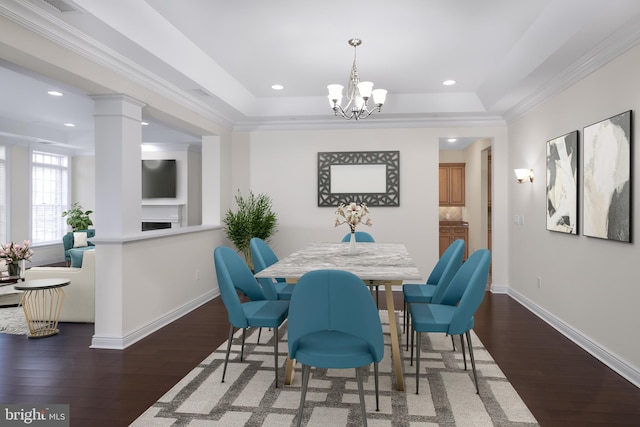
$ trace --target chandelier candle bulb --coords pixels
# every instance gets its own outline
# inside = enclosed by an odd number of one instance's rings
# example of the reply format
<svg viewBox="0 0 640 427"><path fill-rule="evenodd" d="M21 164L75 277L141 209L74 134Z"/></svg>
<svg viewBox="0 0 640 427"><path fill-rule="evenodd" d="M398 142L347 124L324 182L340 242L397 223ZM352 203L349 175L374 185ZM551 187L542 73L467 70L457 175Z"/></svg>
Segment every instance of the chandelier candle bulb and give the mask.
<svg viewBox="0 0 640 427"><path fill-rule="evenodd" d="M372 91L372 94L375 105L379 108L383 105L386 100L386 98L387 90L383 89L376 89Z"/></svg>
<svg viewBox="0 0 640 427"><path fill-rule="evenodd" d="M363 99L367 100L370 98L372 91L373 87L373 83L372 82L366 81L367 82L362 82L358 83L357 87L359 91L360 95Z"/></svg>
<svg viewBox="0 0 640 427"><path fill-rule="evenodd" d="M327 86L329 92L329 96L328 97L332 103L336 103L340 104L342 99L342 91L344 87L342 85L338 84L331 84Z"/></svg>

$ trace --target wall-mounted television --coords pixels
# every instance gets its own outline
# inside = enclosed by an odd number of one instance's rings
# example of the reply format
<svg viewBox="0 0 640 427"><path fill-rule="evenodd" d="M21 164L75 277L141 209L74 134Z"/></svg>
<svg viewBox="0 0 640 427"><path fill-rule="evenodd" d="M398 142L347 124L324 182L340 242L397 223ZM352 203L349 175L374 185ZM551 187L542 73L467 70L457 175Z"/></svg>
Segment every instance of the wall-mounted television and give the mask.
<svg viewBox="0 0 640 427"><path fill-rule="evenodd" d="M175 159L162 159L158 160L142 160L142 199L163 198L176 198L177 194L177 171Z"/></svg>

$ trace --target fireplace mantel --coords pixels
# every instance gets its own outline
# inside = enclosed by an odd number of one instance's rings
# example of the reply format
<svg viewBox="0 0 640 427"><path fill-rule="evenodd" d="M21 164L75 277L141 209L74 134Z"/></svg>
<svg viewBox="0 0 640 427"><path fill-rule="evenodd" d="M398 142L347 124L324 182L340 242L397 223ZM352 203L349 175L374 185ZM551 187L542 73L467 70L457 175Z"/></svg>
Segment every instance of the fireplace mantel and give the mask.
<svg viewBox="0 0 640 427"><path fill-rule="evenodd" d="M167 223L171 223L171 228L182 227L182 213L184 204L142 204L142 222Z"/></svg>

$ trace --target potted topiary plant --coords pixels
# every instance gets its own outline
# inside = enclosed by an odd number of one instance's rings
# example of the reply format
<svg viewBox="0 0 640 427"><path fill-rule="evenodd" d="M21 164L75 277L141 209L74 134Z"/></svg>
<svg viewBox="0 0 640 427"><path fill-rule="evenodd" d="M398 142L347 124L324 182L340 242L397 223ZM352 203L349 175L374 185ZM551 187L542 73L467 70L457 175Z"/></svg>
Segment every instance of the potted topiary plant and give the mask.
<svg viewBox="0 0 640 427"><path fill-rule="evenodd" d="M257 237L266 241L276 231L277 221L276 215L272 210L271 198L264 194L254 195L250 190L248 198L244 198L238 189L235 199L237 207L237 212L229 210L223 219L226 234L230 241L234 244L238 251L242 253L249 267L253 268L250 249L250 238Z"/></svg>
<svg viewBox="0 0 640 427"><path fill-rule="evenodd" d="M82 206L78 202L72 203L71 209L62 213L62 217L67 217L66 222L72 229L75 232L81 230L86 230L89 226L93 225L93 223L89 216L94 212L90 210L84 211Z"/></svg>

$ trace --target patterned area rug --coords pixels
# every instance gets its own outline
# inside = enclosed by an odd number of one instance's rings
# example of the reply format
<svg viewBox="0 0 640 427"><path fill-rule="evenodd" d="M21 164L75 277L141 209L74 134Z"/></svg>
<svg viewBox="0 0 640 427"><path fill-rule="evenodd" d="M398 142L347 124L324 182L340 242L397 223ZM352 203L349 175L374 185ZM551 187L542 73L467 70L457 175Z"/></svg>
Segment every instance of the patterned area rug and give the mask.
<svg viewBox="0 0 640 427"><path fill-rule="evenodd" d="M537 422L475 334L472 335L479 379L480 395L476 394L470 364L468 372L464 370L458 337L455 352L452 347L451 338L442 334L424 334L422 341L420 395L415 395L415 363L410 367L409 354L403 353L406 392L397 392L392 370L389 328L386 312L380 311L385 335L385 356L380 365L380 412L375 411L373 368L367 373L364 384L368 426L538 426ZM293 384L282 387L287 349L286 323L280 330L279 354L280 370L279 389L274 389L273 354L273 333L262 329L259 345L257 330L248 331L243 362L239 360L241 331L236 332L226 376L225 383L220 383L227 343L223 344L135 421L132 426L138 427L161 426L294 426L300 395L301 371L298 363ZM306 426L353 426L362 425L355 373L354 369L338 370L312 368L302 424ZM405 335L401 335L401 348L404 352Z"/></svg>
<svg viewBox="0 0 640 427"><path fill-rule="evenodd" d="M25 335L29 332L23 309L22 307L0 307L0 333L21 335Z"/></svg>

